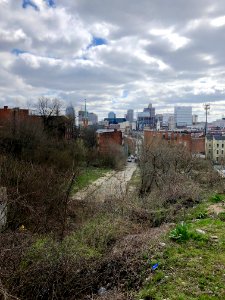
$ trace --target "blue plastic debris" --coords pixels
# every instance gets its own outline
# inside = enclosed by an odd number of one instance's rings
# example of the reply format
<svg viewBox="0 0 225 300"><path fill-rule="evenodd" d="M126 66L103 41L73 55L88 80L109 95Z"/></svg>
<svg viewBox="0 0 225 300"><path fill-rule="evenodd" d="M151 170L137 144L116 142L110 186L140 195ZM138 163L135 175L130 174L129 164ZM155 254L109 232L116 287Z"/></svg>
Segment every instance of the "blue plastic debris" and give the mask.
<svg viewBox="0 0 225 300"><path fill-rule="evenodd" d="M159 263L157 263L153 265L151 269L153 271L157 269L159 265Z"/></svg>

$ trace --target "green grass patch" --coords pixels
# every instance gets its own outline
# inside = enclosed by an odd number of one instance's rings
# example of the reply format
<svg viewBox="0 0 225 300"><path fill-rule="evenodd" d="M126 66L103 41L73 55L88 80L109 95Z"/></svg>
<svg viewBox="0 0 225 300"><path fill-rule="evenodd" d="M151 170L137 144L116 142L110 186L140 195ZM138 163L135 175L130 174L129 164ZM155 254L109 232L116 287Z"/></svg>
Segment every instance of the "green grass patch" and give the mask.
<svg viewBox="0 0 225 300"><path fill-rule="evenodd" d="M165 239L166 247L162 249L157 249L150 259L159 262L159 266L157 270L153 272L149 269L150 275L143 289L138 294L136 299L153 299L157 300L166 299L176 300L179 299L184 300L189 299L193 300L198 299L204 300L209 299L225 299L225 235L224 222L219 219L205 218L184 224L176 226L174 235L182 236L184 242L177 243L177 238L173 241L169 236ZM204 230L205 234L196 233L196 229ZM214 240L211 236L216 236L219 238Z"/></svg>
<svg viewBox="0 0 225 300"><path fill-rule="evenodd" d="M130 233L132 230L132 224L120 218L116 218L111 215L99 215L85 224L78 230L69 235L61 242L53 239L49 236L39 236L30 247L26 253L25 253L20 265L21 269L26 269L32 265L38 264L43 263L41 264L55 265L65 258L67 258L73 261L81 259L97 259L104 255L108 249L118 237Z"/></svg>
<svg viewBox="0 0 225 300"><path fill-rule="evenodd" d="M113 220L111 216L97 216L97 217L89 221L77 232L68 237L69 244L75 241L75 245L78 241L82 244L95 249L96 253L102 254L107 248L116 238L116 237L120 235L120 231L123 226L122 225L123 221L120 219L115 219Z"/></svg>
<svg viewBox="0 0 225 300"><path fill-rule="evenodd" d="M208 208L209 202L204 201L194 207L188 209L187 213L184 217L185 221L187 221L193 219L203 219L208 218Z"/></svg>
<svg viewBox="0 0 225 300"><path fill-rule="evenodd" d="M210 199L210 201L213 203L218 203L224 201L225 201L225 196L220 194L217 194L213 195Z"/></svg>
<svg viewBox="0 0 225 300"><path fill-rule="evenodd" d="M220 220L225 222L225 212L220 212L218 215L218 217Z"/></svg>
<svg viewBox="0 0 225 300"><path fill-rule="evenodd" d="M82 170L80 175L77 178L74 185L73 190L74 193L86 187L90 184L95 181L101 177L105 176L110 170L111 169L103 168L87 168Z"/></svg>
<svg viewBox="0 0 225 300"><path fill-rule="evenodd" d="M140 186L140 180L141 182L140 174L140 170L137 166L137 168L132 175L132 176L128 184L130 188L131 187L135 187L136 188Z"/></svg>

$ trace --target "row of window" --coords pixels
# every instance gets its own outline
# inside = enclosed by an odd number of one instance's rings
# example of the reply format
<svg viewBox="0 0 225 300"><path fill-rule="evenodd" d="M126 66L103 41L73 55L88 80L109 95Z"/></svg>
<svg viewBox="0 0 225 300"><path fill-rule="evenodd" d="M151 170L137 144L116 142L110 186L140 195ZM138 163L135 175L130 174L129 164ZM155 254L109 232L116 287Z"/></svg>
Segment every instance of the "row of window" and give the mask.
<svg viewBox="0 0 225 300"><path fill-rule="evenodd" d="M208 147L211 148L211 143L210 144L209 142ZM220 147L220 144L217 144L217 148L219 148ZM223 148L224 148L224 144L221 145L222 147Z"/></svg>
<svg viewBox="0 0 225 300"><path fill-rule="evenodd" d="M221 154L224 154L224 150L221 150ZM211 153L211 150L209 148L208 153ZM218 151L217 149L216 154L219 154L219 150Z"/></svg>
<svg viewBox="0 0 225 300"><path fill-rule="evenodd" d="M224 152L225 151L221 150L221 154L224 154ZM217 154L219 154L219 150L217 150Z"/></svg>

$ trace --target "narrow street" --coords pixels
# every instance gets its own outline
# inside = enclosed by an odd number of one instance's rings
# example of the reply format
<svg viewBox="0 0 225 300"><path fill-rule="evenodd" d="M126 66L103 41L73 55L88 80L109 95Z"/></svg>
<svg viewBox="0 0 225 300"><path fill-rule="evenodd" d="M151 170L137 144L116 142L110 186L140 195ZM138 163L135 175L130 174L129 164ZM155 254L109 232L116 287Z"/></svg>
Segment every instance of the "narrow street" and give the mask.
<svg viewBox="0 0 225 300"><path fill-rule="evenodd" d="M117 197L121 197L122 195L126 193L126 191L127 185L137 167L136 163L131 162L127 164L124 170L120 171L113 171L108 173L103 177L100 178L94 182L86 188L76 193L71 199L74 200L81 200L88 199L86 200L96 199L99 201L103 202L108 198L113 196Z"/></svg>

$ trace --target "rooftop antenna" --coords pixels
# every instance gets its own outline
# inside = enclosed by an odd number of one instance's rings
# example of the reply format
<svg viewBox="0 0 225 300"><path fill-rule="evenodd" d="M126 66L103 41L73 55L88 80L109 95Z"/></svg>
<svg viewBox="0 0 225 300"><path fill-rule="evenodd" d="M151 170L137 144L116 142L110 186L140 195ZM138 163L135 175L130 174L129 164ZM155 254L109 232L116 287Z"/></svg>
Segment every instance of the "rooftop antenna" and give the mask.
<svg viewBox="0 0 225 300"><path fill-rule="evenodd" d="M207 134L207 121L209 120L207 120L209 112L208 114L208 112L210 108L210 104L208 103L203 105L204 107L206 119L205 122L205 137Z"/></svg>

